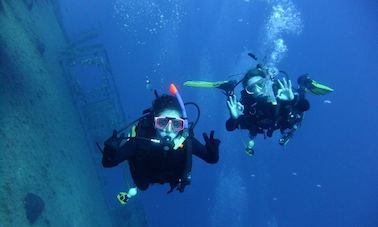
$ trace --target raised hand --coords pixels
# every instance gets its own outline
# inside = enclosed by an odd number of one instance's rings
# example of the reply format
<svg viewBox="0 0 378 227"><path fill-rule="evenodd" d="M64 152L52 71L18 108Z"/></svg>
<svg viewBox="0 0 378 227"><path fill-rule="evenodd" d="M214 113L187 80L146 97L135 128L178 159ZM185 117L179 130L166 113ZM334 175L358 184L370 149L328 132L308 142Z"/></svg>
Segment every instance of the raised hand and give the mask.
<svg viewBox="0 0 378 227"><path fill-rule="evenodd" d="M220 142L220 140L215 138L214 137L214 131L213 129L210 133L210 139L206 133L203 133L203 136L205 143L206 148L211 151L214 152L218 151L219 146Z"/></svg>
<svg viewBox="0 0 378 227"><path fill-rule="evenodd" d="M121 143L124 138L124 134L123 133L118 136L118 133L114 128L112 136L107 139L104 143L105 147L105 149L109 149L114 150L118 149Z"/></svg>
<svg viewBox="0 0 378 227"><path fill-rule="evenodd" d="M283 78L282 83L279 79L278 82L278 83L280 87L277 93L277 98L283 101L292 101L294 98L294 94L292 90L292 85L290 80L287 82L285 78Z"/></svg>
<svg viewBox="0 0 378 227"><path fill-rule="evenodd" d="M240 117L243 113L244 109L244 107L241 103L236 100L236 96L234 95L230 96L229 95L229 100L227 100L227 105L229 109L231 117L234 119L236 119Z"/></svg>

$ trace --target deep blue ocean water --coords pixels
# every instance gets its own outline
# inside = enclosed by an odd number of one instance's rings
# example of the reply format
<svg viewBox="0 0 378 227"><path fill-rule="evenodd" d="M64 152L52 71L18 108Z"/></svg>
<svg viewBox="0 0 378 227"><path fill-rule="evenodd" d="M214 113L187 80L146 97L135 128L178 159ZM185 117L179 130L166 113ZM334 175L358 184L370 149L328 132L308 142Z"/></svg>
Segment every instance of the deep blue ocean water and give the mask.
<svg viewBox="0 0 378 227"><path fill-rule="evenodd" d="M161 93L167 92L170 81L177 84L185 101L195 101L201 106L201 117L195 135L202 140L201 133L215 128L217 138L221 138L220 160L217 165L208 165L195 158L193 166L192 183L183 194L175 193L166 196L167 186L155 186L137 195L144 205L149 226L378 226L378 156L377 141L378 91L378 2L371 0L294 1L290 0L211 0L207 1L149 0L92 0L62 0L62 11L65 25L70 38L84 30L94 29L99 32L101 42L106 46L113 69L127 120L134 120L151 104L154 96L146 87L146 80L150 80L153 87ZM224 123L229 116L224 97L219 91L184 87L182 83L188 79L223 80L234 74L244 73L256 64L247 56L248 51L267 58L270 64L289 73L292 79L304 73L310 73L313 78L331 86L336 90L327 96L309 96L311 107L302 126L288 146L283 148L277 144L278 136L264 140L261 136L257 139L256 154L252 158L244 154L243 141L247 138L246 133L225 131ZM120 167L112 172L111 187L113 191L109 190L109 203L115 207L114 194L125 189L124 170Z"/></svg>

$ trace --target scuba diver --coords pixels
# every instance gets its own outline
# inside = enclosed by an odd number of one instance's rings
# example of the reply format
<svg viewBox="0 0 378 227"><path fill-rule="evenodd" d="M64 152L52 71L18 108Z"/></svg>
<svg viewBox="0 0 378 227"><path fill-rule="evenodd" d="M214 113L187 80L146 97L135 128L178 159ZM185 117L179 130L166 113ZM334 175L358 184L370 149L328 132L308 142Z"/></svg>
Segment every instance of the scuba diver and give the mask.
<svg viewBox="0 0 378 227"><path fill-rule="evenodd" d="M280 71L273 67L268 67L262 64L257 64L256 67L248 71L240 81L233 80L229 81L205 82L207 81L187 81L183 85L194 87L213 87L222 89L228 98L227 105L230 113L230 117L226 122L226 130L231 131L238 129L244 129L248 130L250 139L246 145L246 152L249 156L254 154L255 138L258 134L262 134L266 137L271 137L276 130L280 130L282 136L279 140L280 145L285 146L299 127L304 117L304 113L309 110L310 106L309 101L305 97L306 92L312 93L316 95L323 95L331 92L334 90L311 79L308 74L303 75L298 78L298 87L294 90L286 72ZM233 90L238 84L242 84L241 98L238 102ZM249 54L253 59L257 60L254 54ZM285 76L281 80L278 76L281 74Z"/></svg>
<svg viewBox="0 0 378 227"><path fill-rule="evenodd" d="M217 163L219 158L219 148L220 140L214 138L214 131L211 131L209 136L205 133L202 134L206 145L201 144L194 136L193 131L196 124L199 118L199 107L194 103L183 103L182 99L176 87L172 83L170 89L171 95L164 95L159 96L155 90L156 99L154 100L151 108L144 111L143 116L134 121L128 126L119 131L114 130L113 135L104 142L104 147L102 161L102 165L107 168L116 166L124 161L128 161L131 175L137 188L130 188L128 192L121 192L117 197L121 204L125 204L129 199L137 194L137 189L144 191L152 184L157 183L162 184L169 183L170 187L169 194L176 188L179 192L183 192L186 186L190 184L191 180L192 154L207 162L213 164ZM198 114L195 123L188 122L185 105L193 104L197 108ZM131 130L126 138L121 132L127 129Z"/></svg>

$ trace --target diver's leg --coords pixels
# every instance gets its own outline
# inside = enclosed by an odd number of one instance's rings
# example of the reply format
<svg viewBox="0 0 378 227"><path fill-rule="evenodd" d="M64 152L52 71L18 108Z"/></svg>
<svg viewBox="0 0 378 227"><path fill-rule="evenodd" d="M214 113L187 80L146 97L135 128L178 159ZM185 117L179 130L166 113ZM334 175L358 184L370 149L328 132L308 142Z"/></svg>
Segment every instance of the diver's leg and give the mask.
<svg viewBox="0 0 378 227"><path fill-rule="evenodd" d="M312 81L309 75L310 74L305 74L300 76L299 76L297 80L297 82L300 88L307 89L311 88L311 83Z"/></svg>
<svg viewBox="0 0 378 227"><path fill-rule="evenodd" d="M224 91L224 93L227 97L230 96L234 95L234 90L236 85L238 84L236 80L231 80L229 81L228 81L219 85L218 88Z"/></svg>
<svg viewBox="0 0 378 227"><path fill-rule="evenodd" d="M309 74L305 74L301 76L300 76L297 80L299 87L299 89L297 90L304 92L304 91L308 91L315 95L324 95L334 91L333 90L333 89L310 78Z"/></svg>

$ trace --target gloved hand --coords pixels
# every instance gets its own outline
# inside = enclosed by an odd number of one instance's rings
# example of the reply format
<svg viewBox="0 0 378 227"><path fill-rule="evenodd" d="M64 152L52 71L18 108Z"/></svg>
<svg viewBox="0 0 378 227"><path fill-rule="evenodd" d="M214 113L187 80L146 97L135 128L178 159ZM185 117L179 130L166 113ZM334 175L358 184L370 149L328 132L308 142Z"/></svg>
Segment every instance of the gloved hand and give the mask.
<svg viewBox="0 0 378 227"><path fill-rule="evenodd" d="M124 138L124 134L122 133L118 138L117 134L119 133L114 128L112 136L107 139L104 143L104 147L105 152L107 150L116 151L119 147L121 143Z"/></svg>
<svg viewBox="0 0 378 227"><path fill-rule="evenodd" d="M209 138L206 133L203 133L203 137L205 141L205 145L208 151L215 152L217 152L219 148L220 141L219 139L215 139L214 136L214 131L213 129L210 133L210 138Z"/></svg>
<svg viewBox="0 0 378 227"><path fill-rule="evenodd" d="M236 100L236 96L234 95L230 96L229 95L229 100L227 100L227 105L229 109L231 117L234 119L236 119L240 117L243 113L244 109L244 107L241 103Z"/></svg>
<svg viewBox="0 0 378 227"><path fill-rule="evenodd" d="M280 88L277 93L277 98L283 101L292 101L294 98L294 94L292 89L292 85L290 80L287 82L285 78L283 78L283 82L282 83L279 79L278 81L278 85L279 83Z"/></svg>

